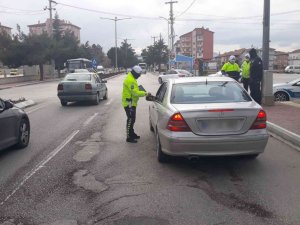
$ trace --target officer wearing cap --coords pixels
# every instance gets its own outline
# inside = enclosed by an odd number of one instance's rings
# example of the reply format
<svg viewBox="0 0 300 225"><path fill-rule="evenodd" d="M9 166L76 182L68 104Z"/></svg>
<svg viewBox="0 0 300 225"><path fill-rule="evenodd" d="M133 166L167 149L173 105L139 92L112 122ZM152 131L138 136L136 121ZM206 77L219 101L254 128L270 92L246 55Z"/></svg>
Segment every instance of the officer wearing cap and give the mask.
<svg viewBox="0 0 300 225"><path fill-rule="evenodd" d="M128 74L123 83L122 100L122 104L125 110L127 117L126 128L126 132L127 136L126 141L132 143L137 143L137 139L141 138L134 131L134 125L136 117L136 109L139 98L140 97L145 97L147 94L147 92L139 90L137 79L141 76L142 72L142 68L141 67L136 65L132 69Z"/></svg>
<svg viewBox="0 0 300 225"><path fill-rule="evenodd" d="M225 63L222 68L221 71L223 75L226 75L238 81L240 76L240 68L238 64L236 62L236 57L233 55L232 54L229 58L228 62Z"/></svg>
<svg viewBox="0 0 300 225"><path fill-rule="evenodd" d="M245 60L243 62L241 66L242 70L242 80L243 86L246 91L248 91L249 82L250 74L250 56L248 52L245 56Z"/></svg>

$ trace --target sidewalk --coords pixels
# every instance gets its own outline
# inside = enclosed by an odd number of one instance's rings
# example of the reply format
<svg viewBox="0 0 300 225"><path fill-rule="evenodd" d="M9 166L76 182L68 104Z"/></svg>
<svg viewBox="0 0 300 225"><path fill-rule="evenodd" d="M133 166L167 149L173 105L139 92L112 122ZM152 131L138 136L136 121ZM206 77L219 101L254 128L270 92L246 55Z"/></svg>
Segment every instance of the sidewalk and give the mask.
<svg viewBox="0 0 300 225"><path fill-rule="evenodd" d="M267 114L267 123L268 121L267 127L269 131L282 138L290 142L300 148L300 103L290 102L284 102L280 103L276 101L274 106L263 106L263 108Z"/></svg>

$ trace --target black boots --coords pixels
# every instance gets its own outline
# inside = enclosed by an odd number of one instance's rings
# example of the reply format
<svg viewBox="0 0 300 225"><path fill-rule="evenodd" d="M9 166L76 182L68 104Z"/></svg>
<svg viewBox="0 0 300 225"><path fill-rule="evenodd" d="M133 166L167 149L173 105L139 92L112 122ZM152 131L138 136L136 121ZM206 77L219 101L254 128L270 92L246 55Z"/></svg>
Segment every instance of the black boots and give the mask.
<svg viewBox="0 0 300 225"><path fill-rule="evenodd" d="M127 138L126 141L127 142L133 143L137 143L137 140L136 140L132 138Z"/></svg>
<svg viewBox="0 0 300 225"><path fill-rule="evenodd" d="M133 143L137 143L137 140L135 139L140 139L140 136L134 133L132 136L132 137L126 139L127 142Z"/></svg>

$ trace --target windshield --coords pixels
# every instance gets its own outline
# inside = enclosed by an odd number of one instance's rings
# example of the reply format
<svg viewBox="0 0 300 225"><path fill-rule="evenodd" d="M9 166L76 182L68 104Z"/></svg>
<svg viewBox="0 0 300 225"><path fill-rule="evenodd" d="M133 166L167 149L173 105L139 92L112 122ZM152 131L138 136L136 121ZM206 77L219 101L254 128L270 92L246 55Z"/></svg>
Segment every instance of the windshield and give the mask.
<svg viewBox="0 0 300 225"><path fill-rule="evenodd" d="M91 75L89 74L70 74L66 75L66 76L64 80L69 81L90 81L91 79Z"/></svg>
<svg viewBox="0 0 300 225"><path fill-rule="evenodd" d="M79 61L72 61L68 63L68 69L70 70L81 69L81 62Z"/></svg>
<svg viewBox="0 0 300 225"><path fill-rule="evenodd" d="M174 84L172 90L171 103L176 104L190 104L211 103L215 103L236 102L244 102L251 101L250 97L245 90L240 87L236 82L208 82L208 84L204 83L188 83Z"/></svg>

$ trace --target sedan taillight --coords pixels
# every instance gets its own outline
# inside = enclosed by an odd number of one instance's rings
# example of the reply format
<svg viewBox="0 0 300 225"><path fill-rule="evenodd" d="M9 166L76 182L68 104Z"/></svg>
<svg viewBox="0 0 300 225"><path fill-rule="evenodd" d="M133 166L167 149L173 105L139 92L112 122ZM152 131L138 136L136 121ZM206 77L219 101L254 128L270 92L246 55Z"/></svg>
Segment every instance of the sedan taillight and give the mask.
<svg viewBox="0 0 300 225"><path fill-rule="evenodd" d="M85 84L85 90L92 90L92 85L88 83L89 84Z"/></svg>
<svg viewBox="0 0 300 225"><path fill-rule="evenodd" d="M180 113L174 113L176 114L172 115L167 125L167 129L174 132L184 132L191 131L190 127L189 127Z"/></svg>
<svg viewBox="0 0 300 225"><path fill-rule="evenodd" d="M252 125L250 129L265 129L266 127L266 122L267 118L266 116L266 112L262 110L260 110L256 118L256 119Z"/></svg>
<svg viewBox="0 0 300 225"><path fill-rule="evenodd" d="M59 91L63 91L63 84L58 84L57 90Z"/></svg>

